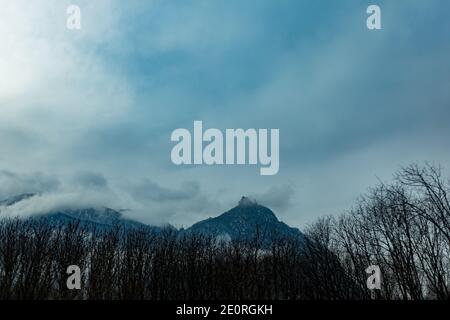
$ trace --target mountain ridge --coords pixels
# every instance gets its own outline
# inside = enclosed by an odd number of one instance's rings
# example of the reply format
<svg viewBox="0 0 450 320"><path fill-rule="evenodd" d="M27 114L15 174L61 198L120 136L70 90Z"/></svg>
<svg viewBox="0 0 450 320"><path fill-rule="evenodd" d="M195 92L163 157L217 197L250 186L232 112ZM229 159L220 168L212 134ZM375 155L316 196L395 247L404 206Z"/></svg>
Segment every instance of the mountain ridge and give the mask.
<svg viewBox="0 0 450 320"><path fill-rule="evenodd" d="M303 240L304 236L300 230L289 226L285 223L279 220L273 211L265 206L261 205L247 197L243 196L235 207L217 216L199 221L186 229L177 229L171 226L181 234L198 233L229 239L244 240L254 239L257 235L263 244L268 245L273 237L297 237ZM59 209L31 217L29 219L43 218L54 224L66 224L71 222L78 221L90 227L105 228L116 226L121 226L127 229L145 229L162 230L163 227L149 225L130 219L124 218L121 212L107 207L87 207L89 208L71 209ZM2 208L9 207L16 205L22 201L26 201L37 195L32 193L25 193L0 201L0 219L2 216Z"/></svg>

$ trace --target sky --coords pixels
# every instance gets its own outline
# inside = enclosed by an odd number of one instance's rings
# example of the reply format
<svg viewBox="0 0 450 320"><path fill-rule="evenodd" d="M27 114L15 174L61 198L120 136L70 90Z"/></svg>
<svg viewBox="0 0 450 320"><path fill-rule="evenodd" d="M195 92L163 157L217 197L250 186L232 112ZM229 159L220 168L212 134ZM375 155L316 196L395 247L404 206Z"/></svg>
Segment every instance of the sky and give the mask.
<svg viewBox="0 0 450 320"><path fill-rule="evenodd" d="M138 1L100 0L0 1L0 199L26 192L42 193L24 211L33 214L56 208L95 205L126 209L124 215L146 223L188 226L201 219L217 215L236 205L241 196L246 195L273 209L279 218L291 225L302 228L321 216L341 213L351 207L359 196L380 181L389 181L398 168L414 162L430 161L448 168L450 157L450 4L447 0L355 1L282 0L278 1L197 0L193 1L169 0ZM258 166L175 166L170 159L172 131L178 128L192 129L194 120L201 120L207 128L280 128L280 170L276 176L260 176ZM371 4L379 4L382 14L382 30L368 31L366 8ZM81 8L81 30L68 30L66 9L73 3Z"/></svg>

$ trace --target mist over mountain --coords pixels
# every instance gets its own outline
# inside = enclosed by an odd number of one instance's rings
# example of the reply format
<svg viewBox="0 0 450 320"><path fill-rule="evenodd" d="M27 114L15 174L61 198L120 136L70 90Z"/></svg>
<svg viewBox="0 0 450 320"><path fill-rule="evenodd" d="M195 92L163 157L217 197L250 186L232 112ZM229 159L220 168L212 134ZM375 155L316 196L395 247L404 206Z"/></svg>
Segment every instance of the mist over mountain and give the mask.
<svg viewBox="0 0 450 320"><path fill-rule="evenodd" d="M98 206L100 207L72 208L64 208L50 209L49 211L22 218L29 219L45 219L51 224L67 224L75 222L78 222L88 227L100 229L109 228L115 226L119 226L130 229L149 228L155 229L159 227L149 226L134 220L124 218L121 212L110 208ZM20 204L40 195L32 193L25 193L0 201L0 218L13 217L10 214L6 215L10 211L15 211L20 210ZM14 206L19 207L11 210Z"/></svg>
<svg viewBox="0 0 450 320"><path fill-rule="evenodd" d="M242 197L237 206L222 214L216 217L200 221L188 228L179 230L180 234L197 233L218 237L225 239L248 240L257 237L263 245L268 245L273 237L297 237L302 240L304 236L297 228L293 228L278 220L278 219L272 210L246 197ZM37 214L30 216L17 216L27 219L45 219L51 224L69 224L77 221L86 226L98 229L111 228L109 227L118 226L128 229L147 229L160 230L164 227L147 225L137 221L125 218L121 212L107 207L88 207L84 208L60 208ZM20 210L21 204L39 195L32 193L27 193L19 195L0 201L0 218L12 217L8 212ZM165 226L172 229L175 230L173 226Z"/></svg>
<svg viewBox="0 0 450 320"><path fill-rule="evenodd" d="M28 199L36 195L33 193L24 193L26 194L22 194L14 196L4 200L0 201L0 207L9 207L23 200Z"/></svg>

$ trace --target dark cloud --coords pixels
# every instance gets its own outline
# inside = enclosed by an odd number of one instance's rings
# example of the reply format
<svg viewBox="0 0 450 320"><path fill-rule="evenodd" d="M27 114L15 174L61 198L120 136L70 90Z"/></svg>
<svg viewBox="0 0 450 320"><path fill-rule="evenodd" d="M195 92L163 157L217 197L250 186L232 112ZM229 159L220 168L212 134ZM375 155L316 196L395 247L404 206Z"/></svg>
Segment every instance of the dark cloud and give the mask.
<svg viewBox="0 0 450 320"><path fill-rule="evenodd" d="M181 185L178 189L173 189L164 187L153 181L148 179L143 179L142 181L136 184L130 188L130 192L132 196L139 200L143 200L147 201L149 200L157 202L182 201L189 200L194 198L199 195L200 189L200 185L196 182L186 182Z"/></svg>
<svg viewBox="0 0 450 320"><path fill-rule="evenodd" d="M63 191L117 193L130 202L123 205L141 210L139 218L151 217L173 223L189 223L207 215L218 214L250 192L260 202L290 217L290 224L299 225L322 214L336 213L352 204L353 198L376 181L375 176L390 175L398 165L420 160L450 163L449 89L450 81L448 29L450 2L441 0L378 1L383 13L383 31L369 32L365 27L367 3L348 0L323 2L314 0L260 1L200 1L193 4L174 2L129 2L113 0L97 1L79 0L85 23L79 34L64 32L64 2L15 0L5 5L0 22L0 103L2 110L0 121L0 168L11 170L0 172L0 198L24 192ZM179 127L191 128L193 120L204 120L205 126L219 128L280 128L280 173L275 177L261 179L254 170L231 167L175 167L170 161L170 132ZM285 184L291 180L296 182L295 188ZM28 170L44 173L18 174ZM68 177L53 175L62 172Z"/></svg>
<svg viewBox="0 0 450 320"><path fill-rule="evenodd" d="M54 176L46 174L40 172L32 173L27 173L21 174L6 170L0 170L0 198L2 199L6 198L20 194L27 193L36 193L47 192L56 190L60 187L60 183L59 179Z"/></svg>
<svg viewBox="0 0 450 320"><path fill-rule="evenodd" d="M99 173L91 172L85 171L87 172L80 172L73 177L73 183L78 186L84 188L95 188L100 189L109 187L108 186L108 182L106 178L101 174Z"/></svg>

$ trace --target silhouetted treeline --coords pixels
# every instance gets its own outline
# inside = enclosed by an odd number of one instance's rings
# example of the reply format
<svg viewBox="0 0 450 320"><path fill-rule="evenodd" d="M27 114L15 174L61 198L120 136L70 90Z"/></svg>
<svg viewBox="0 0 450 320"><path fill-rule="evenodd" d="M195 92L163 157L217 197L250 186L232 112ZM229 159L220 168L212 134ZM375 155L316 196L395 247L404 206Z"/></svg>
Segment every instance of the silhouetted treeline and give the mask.
<svg viewBox="0 0 450 320"><path fill-rule="evenodd" d="M319 220L307 232L312 242L324 251L313 250L319 269L326 268L330 265L326 261L327 252L332 252L337 257L344 272L361 290L365 298L390 299L450 299L450 205L449 201L450 183L448 179L442 176L441 168L427 164L423 166L412 165L401 170L394 176L394 181L389 184L381 183L361 198L353 209L337 218L330 216ZM381 290L371 292L365 289L368 276L364 270L370 265L379 265L382 275Z"/></svg>
<svg viewBox="0 0 450 320"><path fill-rule="evenodd" d="M2 220L0 227L0 299L288 299L313 298L317 296L317 290L312 271L316 267L310 264L298 248L304 245L299 243L300 239L288 239L276 238L270 248L264 248L258 232L251 240L225 242L212 237L199 234L180 235L175 229L167 229L161 232L145 230L124 230L118 227L107 231L93 232L85 227L75 224L56 227L48 224L45 220ZM69 265L78 265L82 271L82 290L68 290L66 285L67 275L66 270Z"/></svg>
<svg viewBox="0 0 450 320"><path fill-rule="evenodd" d="M79 224L54 226L43 220L1 220L0 225L0 299L253 299L449 299L450 253L450 227L449 182L442 177L439 169L429 165L422 167L414 165L400 171L390 185L381 183L366 194L353 209L341 216L322 218L306 230L307 239L289 238L271 234L273 241L269 247L261 245L263 237L257 225L255 235L250 239L230 242L199 234L181 234L172 228L160 232L148 230L124 230L118 227L107 230L95 231ZM369 265L378 265L382 273L381 290L369 291L366 285L368 275L365 271ZM68 290L66 284L67 278L66 269L70 264L81 267L81 290Z"/></svg>

